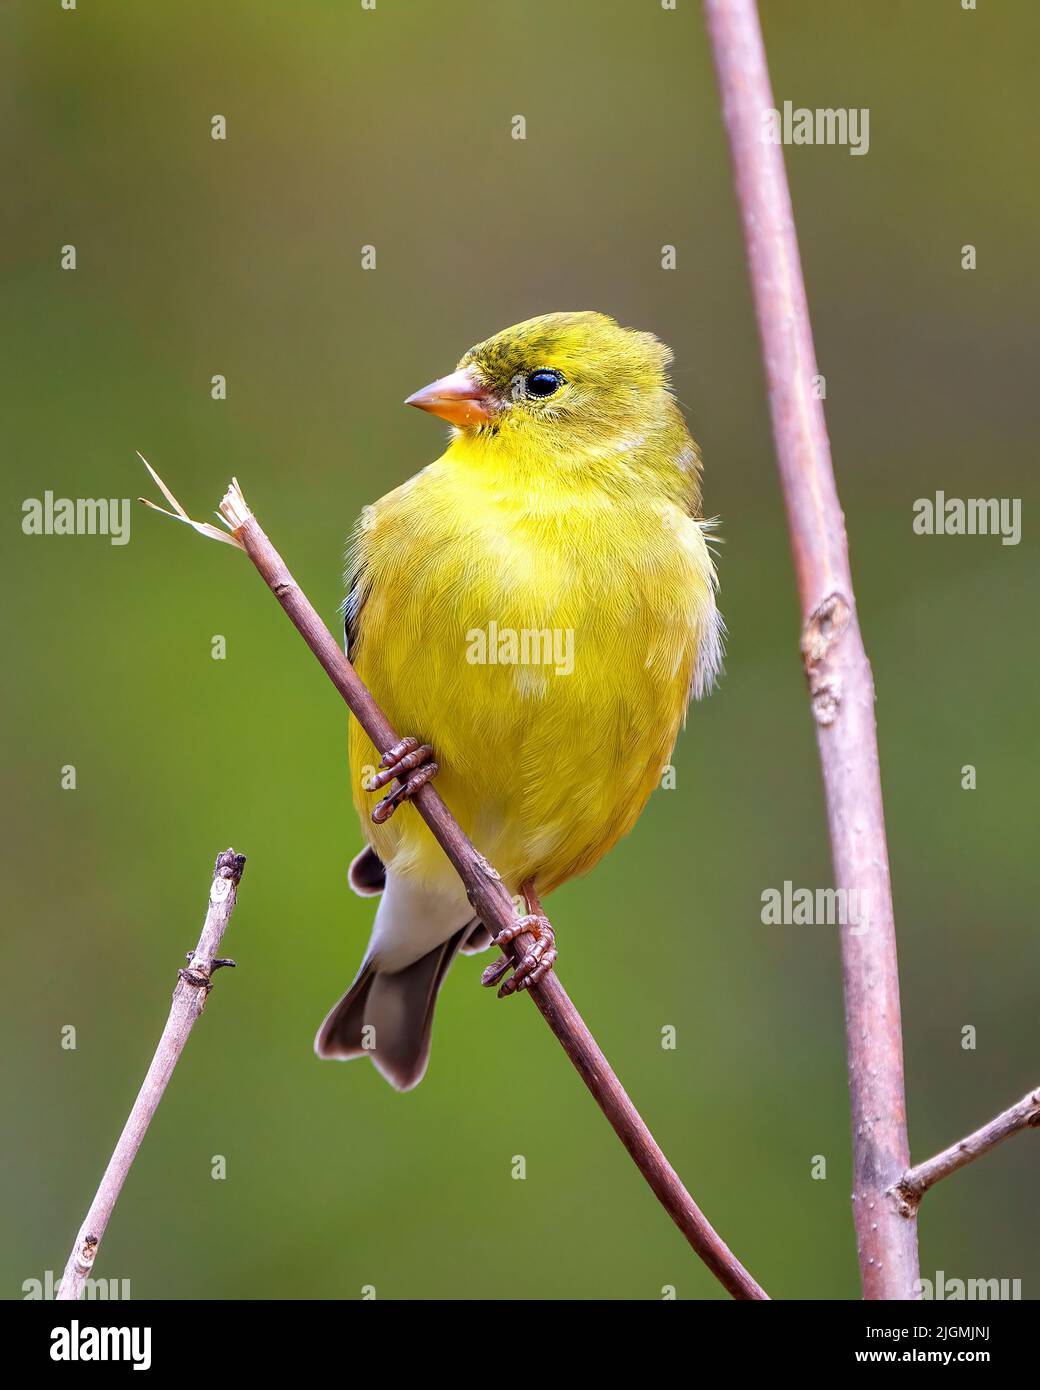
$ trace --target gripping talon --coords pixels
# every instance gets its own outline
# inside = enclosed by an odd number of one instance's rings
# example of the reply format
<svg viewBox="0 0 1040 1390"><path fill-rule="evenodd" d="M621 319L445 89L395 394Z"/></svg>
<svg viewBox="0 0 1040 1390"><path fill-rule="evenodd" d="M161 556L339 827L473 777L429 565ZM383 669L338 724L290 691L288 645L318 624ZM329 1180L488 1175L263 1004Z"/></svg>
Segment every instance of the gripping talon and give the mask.
<svg viewBox="0 0 1040 1390"><path fill-rule="evenodd" d="M418 739L409 736L402 739L383 754L380 763L380 768L387 768L404 756L418 749L420 745Z"/></svg>
<svg viewBox="0 0 1040 1390"><path fill-rule="evenodd" d="M551 970L558 954L555 948L549 948L525 975L517 987L518 991L532 988L540 982Z"/></svg>
<svg viewBox="0 0 1040 1390"><path fill-rule="evenodd" d="M433 750L431 745L421 744L415 737L406 737L389 749L381 758L380 769L367 781L366 790L375 791L395 780L399 784L372 809L371 818L378 825L390 818L402 801L411 797L438 772L438 764L432 760Z"/></svg>
<svg viewBox="0 0 1040 1390"><path fill-rule="evenodd" d="M502 948L525 933L535 936L535 942L516 965L514 972L499 988L497 997L504 998L531 988L542 980L552 968L557 956L554 931L547 918L539 910L517 919L494 938L494 944ZM480 980L486 988L495 985L509 969L513 963L503 950L502 956L485 969Z"/></svg>
<svg viewBox="0 0 1040 1390"><path fill-rule="evenodd" d="M381 760L380 770L369 779L368 790L375 791L396 778L400 779L430 760L433 752L432 746L426 744L420 745L416 739L409 738L401 741L385 754Z"/></svg>
<svg viewBox="0 0 1040 1390"><path fill-rule="evenodd" d="M503 954L483 971L481 978L481 984L486 987L494 986L509 969L512 963L509 957Z"/></svg>

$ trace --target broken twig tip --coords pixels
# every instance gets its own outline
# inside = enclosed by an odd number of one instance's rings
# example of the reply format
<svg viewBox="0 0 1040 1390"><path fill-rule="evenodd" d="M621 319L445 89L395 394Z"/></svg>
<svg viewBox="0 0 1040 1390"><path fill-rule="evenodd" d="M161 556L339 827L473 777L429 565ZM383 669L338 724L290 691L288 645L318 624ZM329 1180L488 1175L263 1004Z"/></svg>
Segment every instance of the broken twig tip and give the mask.
<svg viewBox="0 0 1040 1390"><path fill-rule="evenodd" d="M241 544L233 535L229 535L210 523L193 521L140 451L136 452L167 501L174 510L168 511L146 498L138 498L144 505L161 514L189 525L199 533L209 538L240 548Z"/></svg>
<svg viewBox="0 0 1040 1390"><path fill-rule="evenodd" d="M221 517L233 533L248 521L252 519L252 514L245 500L237 479L233 477L224 497L219 505L219 513Z"/></svg>

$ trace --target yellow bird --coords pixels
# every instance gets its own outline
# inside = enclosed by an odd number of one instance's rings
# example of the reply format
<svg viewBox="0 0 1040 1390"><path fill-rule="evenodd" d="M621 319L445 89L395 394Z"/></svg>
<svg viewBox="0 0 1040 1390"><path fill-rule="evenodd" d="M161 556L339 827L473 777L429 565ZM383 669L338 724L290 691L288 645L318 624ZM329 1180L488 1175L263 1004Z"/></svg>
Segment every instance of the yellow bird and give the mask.
<svg viewBox="0 0 1040 1390"><path fill-rule="evenodd" d="M675 402L665 373L672 353L651 334L623 328L602 313L569 311L532 318L469 349L454 372L407 399L453 424L449 447L438 460L363 512L352 541L346 614L347 654L395 727L411 736L383 762L353 717L349 742L354 799L368 844L351 868L351 884L361 893L382 893L366 957L357 978L320 1028L314 1047L322 1057L369 1056L394 1087L410 1090L425 1074L436 993L456 952L482 950L490 943L456 874L416 811L390 815L435 770L443 798L469 836L528 909L521 921L538 942L499 993L528 988L550 969L556 953L539 898L593 866L634 824L667 765L690 697L708 692L721 665L723 625L715 603L716 578L701 510L699 454ZM509 968L504 956L485 972L484 983L495 984ZM373 810L372 791L394 780L397 786Z"/></svg>

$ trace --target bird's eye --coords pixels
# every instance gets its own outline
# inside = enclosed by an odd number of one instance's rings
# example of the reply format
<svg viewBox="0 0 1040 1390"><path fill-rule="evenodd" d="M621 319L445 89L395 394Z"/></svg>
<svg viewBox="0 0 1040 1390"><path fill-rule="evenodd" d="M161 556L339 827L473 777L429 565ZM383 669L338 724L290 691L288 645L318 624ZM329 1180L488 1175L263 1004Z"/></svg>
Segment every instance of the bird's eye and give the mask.
<svg viewBox="0 0 1040 1390"><path fill-rule="evenodd" d="M538 398L545 398L555 393L563 382L563 378L559 372L547 369L541 369L532 373L526 378L525 387L528 396Z"/></svg>

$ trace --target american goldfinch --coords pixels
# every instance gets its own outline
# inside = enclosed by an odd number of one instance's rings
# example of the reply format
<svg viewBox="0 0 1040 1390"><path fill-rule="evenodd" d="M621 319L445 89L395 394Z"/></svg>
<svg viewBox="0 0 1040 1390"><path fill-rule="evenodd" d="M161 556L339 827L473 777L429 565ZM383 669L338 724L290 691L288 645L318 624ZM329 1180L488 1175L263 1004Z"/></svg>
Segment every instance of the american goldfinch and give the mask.
<svg viewBox="0 0 1040 1390"><path fill-rule="evenodd" d="M365 959L352 986L325 1019L314 1044L321 1057L367 1057L401 1091L416 1086L426 1070L435 997L455 953L484 949L490 941L451 865L414 809L390 813L436 770L439 790L463 828L528 910L522 919L538 944L499 993L530 987L551 966L556 951L538 900L562 883L590 869L634 824L667 765L691 695L707 693L720 667L723 626L714 601L717 582L702 520L699 454L670 391L666 370L672 353L651 334L624 328L600 312L563 312L529 319L469 349L455 371L407 399L452 424L449 447L439 459L364 511L352 539L346 612L347 654L396 728L411 735L383 762L353 717L349 737L353 792L367 844L350 869L356 891L382 894ZM509 967L505 957L484 973L495 984ZM374 809L373 789L397 783Z"/></svg>

